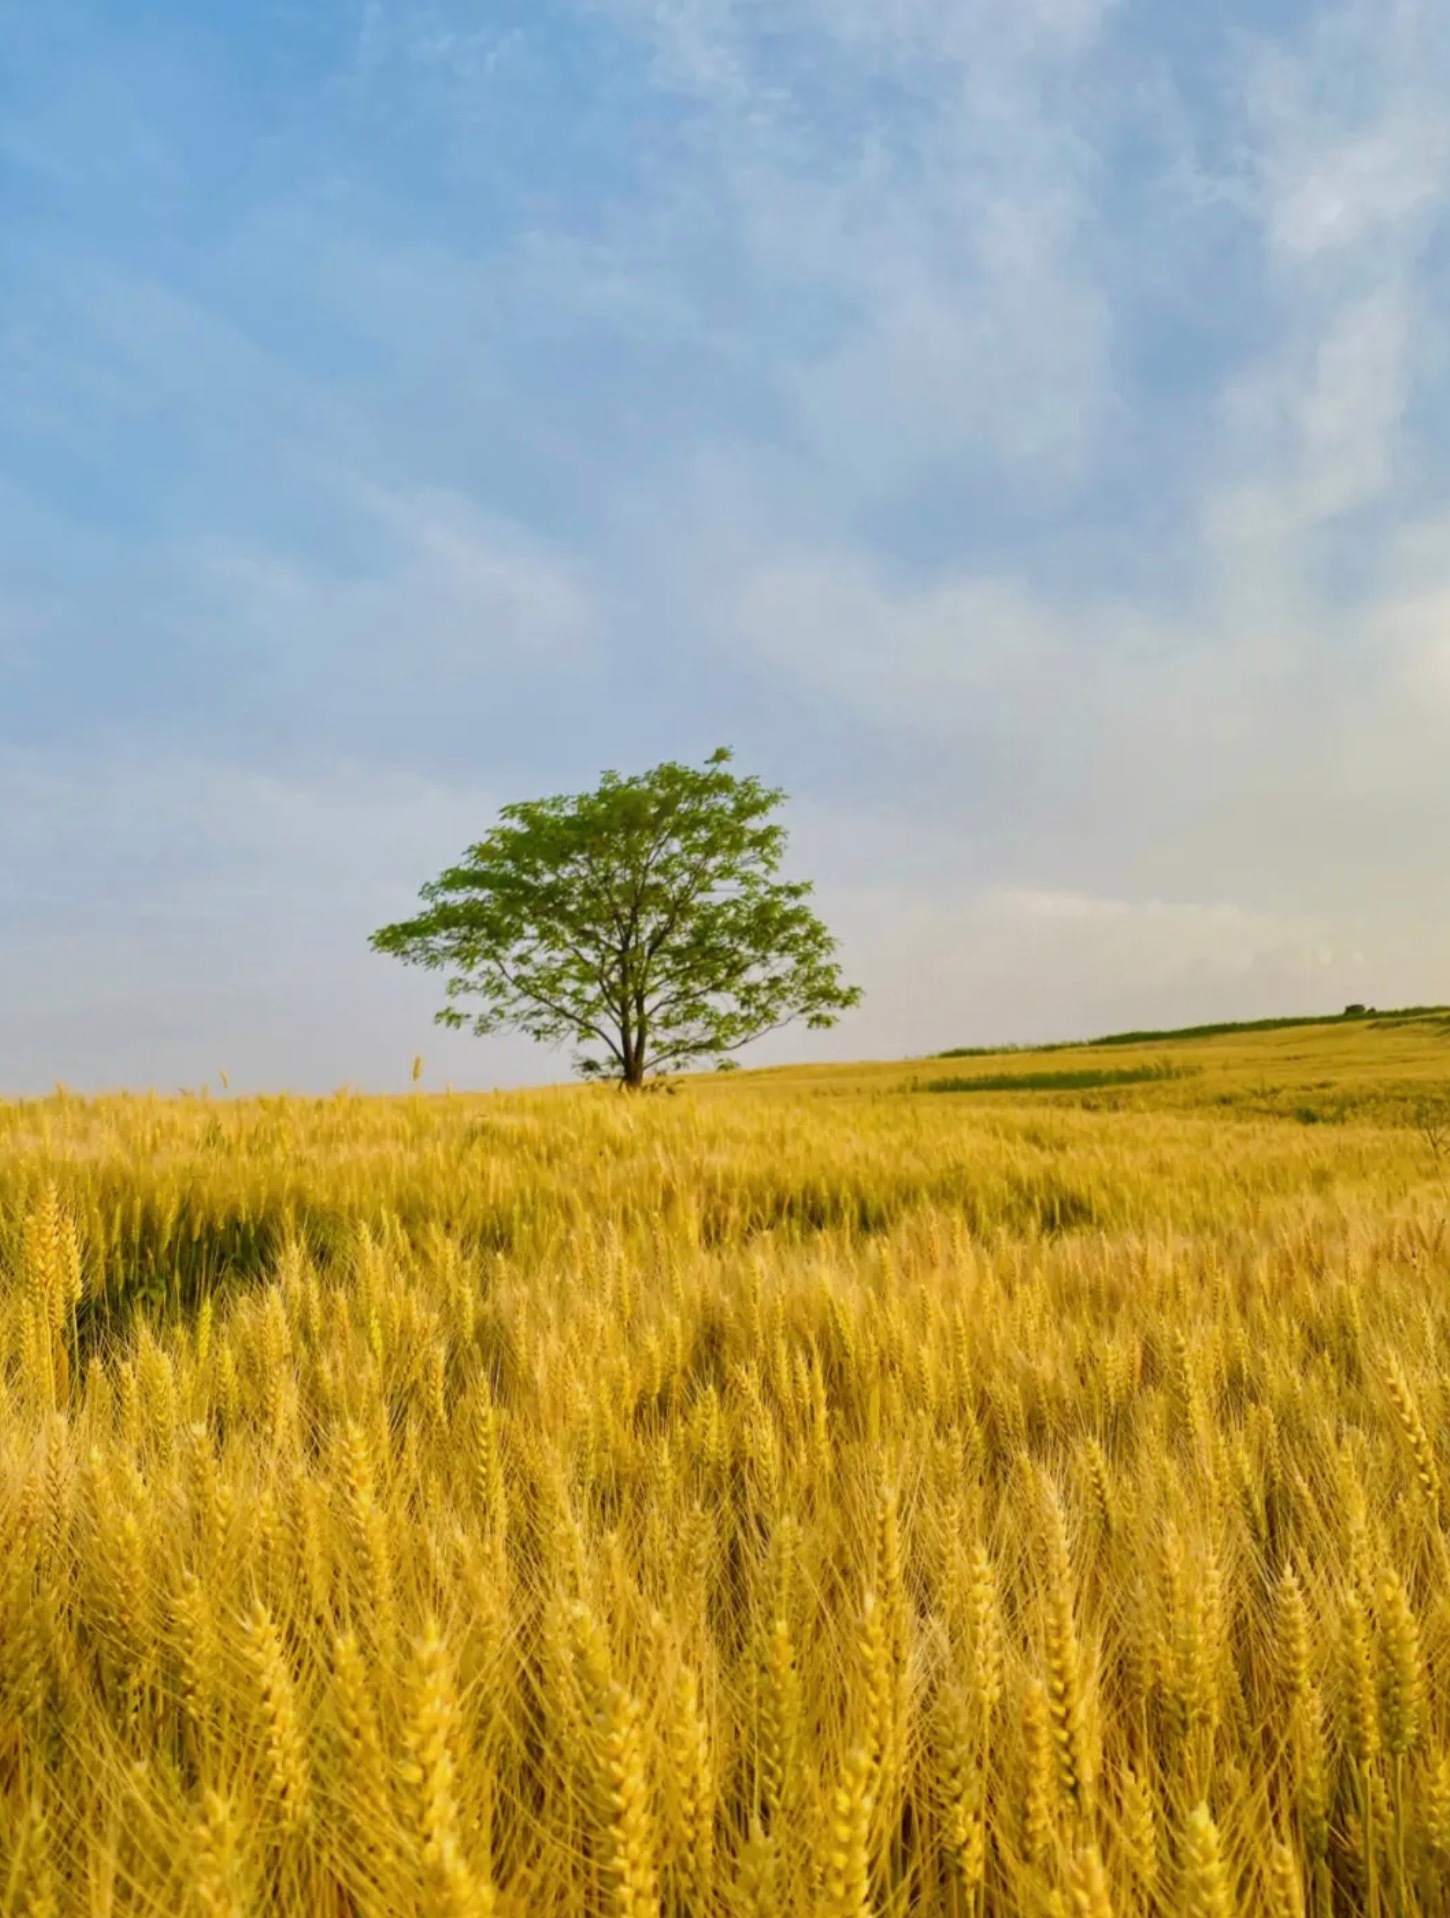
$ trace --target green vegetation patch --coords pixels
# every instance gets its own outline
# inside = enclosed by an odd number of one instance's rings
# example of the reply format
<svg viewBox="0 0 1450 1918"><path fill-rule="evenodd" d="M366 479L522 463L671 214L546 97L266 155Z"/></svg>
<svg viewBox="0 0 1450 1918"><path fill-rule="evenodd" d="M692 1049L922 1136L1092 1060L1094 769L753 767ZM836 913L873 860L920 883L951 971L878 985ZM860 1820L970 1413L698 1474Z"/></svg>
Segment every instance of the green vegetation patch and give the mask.
<svg viewBox="0 0 1450 1918"><path fill-rule="evenodd" d="M1278 1031L1301 1027L1320 1027L1363 1024L1378 1028L1423 1022L1446 1013L1445 1007L1430 1006L1395 1009L1381 1013L1368 1009L1336 1014L1287 1016L1248 1021L1222 1022L1172 1029L1145 1029L1110 1034L1084 1040L1066 1040L1034 1045L959 1047L949 1048L932 1056L942 1059L994 1056L1015 1051L1042 1053L1107 1046L1124 1046ZM1437 1022L1443 1030L1449 1023L1442 1015Z"/></svg>
<svg viewBox="0 0 1450 1918"><path fill-rule="evenodd" d="M968 1077L956 1076L927 1081L923 1089L929 1092L978 1093L1033 1091L1079 1091L1121 1087L1180 1078L1186 1075L1183 1069L1166 1062L1136 1067L1053 1070L991 1074Z"/></svg>

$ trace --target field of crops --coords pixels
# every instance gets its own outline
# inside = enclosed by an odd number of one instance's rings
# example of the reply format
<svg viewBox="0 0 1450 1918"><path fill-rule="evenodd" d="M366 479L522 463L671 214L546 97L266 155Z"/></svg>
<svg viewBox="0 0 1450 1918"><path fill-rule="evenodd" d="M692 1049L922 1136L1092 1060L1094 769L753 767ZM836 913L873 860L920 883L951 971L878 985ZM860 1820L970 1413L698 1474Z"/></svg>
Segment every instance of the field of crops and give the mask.
<svg viewBox="0 0 1450 1918"><path fill-rule="evenodd" d="M1432 1016L1064 1052L688 1081L672 1099L589 1088L492 1097L48 1100L0 1107L0 1914L540 1914L848 1918L1450 1912L1450 1128L1450 1027Z"/></svg>

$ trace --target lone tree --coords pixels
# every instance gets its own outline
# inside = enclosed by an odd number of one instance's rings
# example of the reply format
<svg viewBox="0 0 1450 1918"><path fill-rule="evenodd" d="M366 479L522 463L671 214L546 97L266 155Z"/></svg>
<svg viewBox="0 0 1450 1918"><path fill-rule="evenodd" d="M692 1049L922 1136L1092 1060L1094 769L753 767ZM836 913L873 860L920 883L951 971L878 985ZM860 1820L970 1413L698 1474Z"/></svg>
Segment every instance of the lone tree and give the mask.
<svg viewBox="0 0 1450 1918"><path fill-rule="evenodd" d="M731 753L722 747L699 770L670 761L632 779L607 771L596 791L504 806L500 824L420 893L426 910L372 935L373 949L449 975L437 1023L485 1035L511 1027L549 1044L578 1043L578 1072L639 1088L648 1077L727 1058L747 1043L796 1019L821 1030L860 1000L860 989L843 985L833 957L837 944L805 903L812 887L776 878L787 835L770 817L785 795L729 771ZM465 999L482 1001L482 1010L464 1010Z"/></svg>

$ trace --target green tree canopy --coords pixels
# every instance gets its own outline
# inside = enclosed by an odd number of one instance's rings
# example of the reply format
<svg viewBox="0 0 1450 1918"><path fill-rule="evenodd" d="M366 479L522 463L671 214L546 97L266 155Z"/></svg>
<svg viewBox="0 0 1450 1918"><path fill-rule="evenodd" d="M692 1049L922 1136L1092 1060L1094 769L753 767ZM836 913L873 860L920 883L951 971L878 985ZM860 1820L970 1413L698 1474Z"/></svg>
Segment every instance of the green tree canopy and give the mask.
<svg viewBox="0 0 1450 1918"><path fill-rule="evenodd" d="M731 754L722 747L699 769L668 761L635 778L606 772L594 792L522 802L503 807L497 827L420 892L424 911L372 935L373 949L448 975L439 1023L484 1035L512 1027L549 1044L575 1042L579 1072L639 1087L648 1076L718 1062L758 1037L795 1020L823 1029L860 999L860 990L843 984L833 957L837 945L806 903L811 885L777 878L786 843L785 829L771 818L785 794L729 771Z"/></svg>

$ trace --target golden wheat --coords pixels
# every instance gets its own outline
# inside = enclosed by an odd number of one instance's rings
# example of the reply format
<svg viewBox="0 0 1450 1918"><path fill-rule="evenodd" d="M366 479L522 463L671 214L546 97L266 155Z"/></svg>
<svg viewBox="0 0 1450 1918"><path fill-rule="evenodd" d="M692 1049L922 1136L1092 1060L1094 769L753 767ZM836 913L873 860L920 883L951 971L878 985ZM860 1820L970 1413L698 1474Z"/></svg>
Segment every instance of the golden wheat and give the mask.
<svg viewBox="0 0 1450 1918"><path fill-rule="evenodd" d="M1382 1034L1379 1078L1364 1031L1343 1039L1181 1051L1185 1076L1118 1096L975 1102L911 1091L911 1068L695 1084L673 1102L577 1091L478 1099L43 1102L0 1108L0 1913L546 1914L580 1918L1003 1918L1016 1913L1450 1914L1450 1568L1443 1529L1450 1233L1436 1169L1403 1116L1432 1069L1424 1033ZM1344 1124L1304 1127L1292 1111L1324 1079L1354 1103Z"/></svg>

